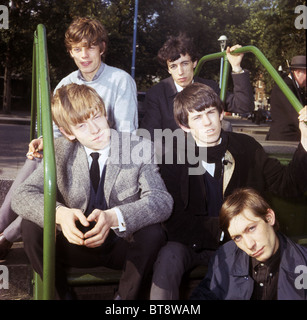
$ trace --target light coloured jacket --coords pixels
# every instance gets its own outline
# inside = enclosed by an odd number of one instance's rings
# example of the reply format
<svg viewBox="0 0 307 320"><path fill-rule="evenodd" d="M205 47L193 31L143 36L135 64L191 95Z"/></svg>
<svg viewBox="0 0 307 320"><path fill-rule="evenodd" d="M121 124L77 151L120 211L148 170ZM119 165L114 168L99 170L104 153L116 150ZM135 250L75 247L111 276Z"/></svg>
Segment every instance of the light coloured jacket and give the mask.
<svg viewBox="0 0 307 320"><path fill-rule="evenodd" d="M120 232L114 229L118 236L125 237L146 226L164 221L170 216L173 204L173 199L167 191L155 161L153 144L149 141L128 133L121 133L111 130L111 137L110 154L106 164L106 171L104 185L104 193L108 208L118 207L121 211L126 225L126 231ZM69 208L75 208L86 211L90 197L90 181L88 160L83 146L78 142L71 142L63 137L55 140L55 149L57 176L57 190L56 205L61 204ZM42 162L37 169L16 190L12 200L12 209L23 218L31 221L43 228L44 222L44 170Z"/></svg>

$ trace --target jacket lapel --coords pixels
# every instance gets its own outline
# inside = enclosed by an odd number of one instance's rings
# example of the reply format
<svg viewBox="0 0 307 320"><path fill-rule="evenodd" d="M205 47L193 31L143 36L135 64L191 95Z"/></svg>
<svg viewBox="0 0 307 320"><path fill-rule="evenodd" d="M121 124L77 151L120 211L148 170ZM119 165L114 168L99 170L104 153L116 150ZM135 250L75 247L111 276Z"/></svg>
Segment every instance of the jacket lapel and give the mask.
<svg viewBox="0 0 307 320"><path fill-rule="evenodd" d="M173 115L173 111L174 99L177 93L177 90L175 86L174 81L172 78L173 77L170 77L166 79L166 93L168 101L167 105L169 110L168 110L171 115Z"/></svg>
<svg viewBox="0 0 307 320"><path fill-rule="evenodd" d="M104 185L104 193L106 201L109 207L110 201L110 197L111 191L113 187L117 177L121 169L121 160L123 155L122 152L122 135L123 133L111 130L111 141L110 152L109 157L106 163L106 169Z"/></svg>
<svg viewBox="0 0 307 320"><path fill-rule="evenodd" d="M61 159L59 163L60 167L57 174L59 187L63 196L66 200L66 202L70 207L79 208L82 210L86 210L89 199L90 193L90 183L88 163L86 153L82 145L78 142L74 143L68 142L70 143L64 144L64 149L67 156Z"/></svg>
<svg viewBox="0 0 307 320"><path fill-rule="evenodd" d="M227 162L227 165L224 166L223 185L223 195L225 195L225 192L228 185L233 174L235 167L235 161L231 153L227 150L226 149L225 157L224 157Z"/></svg>

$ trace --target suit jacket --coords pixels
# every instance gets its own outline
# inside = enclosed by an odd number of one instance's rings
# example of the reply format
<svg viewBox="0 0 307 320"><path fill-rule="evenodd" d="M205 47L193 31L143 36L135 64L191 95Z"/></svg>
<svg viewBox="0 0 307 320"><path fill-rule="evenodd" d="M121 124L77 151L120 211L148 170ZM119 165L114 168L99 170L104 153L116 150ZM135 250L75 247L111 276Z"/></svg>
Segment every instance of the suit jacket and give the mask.
<svg viewBox="0 0 307 320"><path fill-rule="evenodd" d="M217 251L210 262L208 272L205 277L199 285L193 292L191 298L197 300L199 299L204 300L249 300L253 294L254 282L249 273L250 258L245 252L238 248L234 241L229 241ZM295 270L298 265L306 266L307 260L307 248L298 245L282 234L278 232L281 254L281 259L279 269L277 296L278 300L307 300L307 289L299 289L295 287L296 279L299 275Z"/></svg>
<svg viewBox="0 0 307 320"><path fill-rule="evenodd" d="M118 207L122 212L126 226L126 232L115 231L118 236L125 237L146 226L164 221L169 217L172 209L173 201L166 189L154 159L153 144L149 141L128 133L120 133L112 130L111 139L110 154L106 164L106 169L104 185L104 193L108 208ZM84 147L78 142L71 142L63 137L55 140L55 150L57 174L57 191L56 204L62 204L69 208L76 208L85 211L88 205L90 196L90 184L89 167ZM43 182L44 170L42 162L37 170L18 187L12 199L12 208L19 215L43 227L44 223L44 195Z"/></svg>
<svg viewBox="0 0 307 320"><path fill-rule="evenodd" d="M179 128L175 121L173 113L173 102L177 92L174 82L173 77L168 77L147 91L144 103L145 105L145 114L140 126L142 128L146 129L150 132L152 139L154 136L154 129L170 129L173 131ZM225 107L225 111L240 113L252 112L254 109L254 103L253 90L249 78L249 74L246 70L245 73L233 75L234 93L227 93ZM211 80L203 79L199 77L194 77L194 81L202 83L209 86L218 94L220 93L220 89L217 83Z"/></svg>
<svg viewBox="0 0 307 320"><path fill-rule="evenodd" d="M270 99L271 108L271 112L272 122L267 136L267 140L300 141L301 134L299 128L298 114L284 94L276 84L273 88ZM305 99L304 95L301 91L301 89L296 89L291 78L287 77L284 80L289 87L300 101L301 101L303 106L305 105Z"/></svg>
<svg viewBox="0 0 307 320"><path fill-rule="evenodd" d="M287 166L282 165L277 159L271 158L266 153L261 145L253 138L248 135L230 132L225 132L228 138L227 150L225 154L225 159L228 163L224 166L223 183L223 196L225 197L232 193L236 188L245 187L250 187L256 189L264 196L266 192L271 192L278 195L286 197L296 197L302 195L307 189L307 153L300 143L297 149L290 164ZM171 216L165 223L169 241L176 241L184 244L198 251L205 249L216 249L219 245L220 231L218 221L218 217L209 217L207 209L207 198L203 173L190 175L189 170L199 166L199 162L194 166L190 164L186 161L185 163L171 164L165 164L161 165L161 174L165 182L167 188L174 200L174 208Z"/></svg>

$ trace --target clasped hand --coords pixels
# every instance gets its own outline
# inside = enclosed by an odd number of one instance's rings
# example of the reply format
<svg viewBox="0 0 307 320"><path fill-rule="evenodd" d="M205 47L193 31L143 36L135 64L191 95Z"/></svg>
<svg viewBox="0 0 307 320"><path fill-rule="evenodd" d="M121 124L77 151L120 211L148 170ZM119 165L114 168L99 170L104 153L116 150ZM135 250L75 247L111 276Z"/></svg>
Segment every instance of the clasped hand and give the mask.
<svg viewBox="0 0 307 320"><path fill-rule="evenodd" d="M94 248L99 246L103 244L109 234L110 228L118 225L118 223L115 211L111 209L104 211L97 209L95 209L87 218L84 214L80 209L72 209L61 206L56 210L56 223L60 226L62 231L64 235L70 243L78 245L83 245L90 248ZM88 231L84 233L81 230L77 228L76 223L79 221L81 225L85 227L89 227L91 222L95 222L94 227Z"/></svg>

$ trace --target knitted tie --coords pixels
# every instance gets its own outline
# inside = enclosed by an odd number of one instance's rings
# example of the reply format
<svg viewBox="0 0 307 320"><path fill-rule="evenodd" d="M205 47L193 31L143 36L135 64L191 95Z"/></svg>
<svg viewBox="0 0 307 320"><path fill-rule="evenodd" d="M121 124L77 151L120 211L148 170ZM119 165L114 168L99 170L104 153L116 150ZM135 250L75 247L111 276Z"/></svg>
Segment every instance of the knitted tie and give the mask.
<svg viewBox="0 0 307 320"><path fill-rule="evenodd" d="M93 158L92 164L90 170L90 176L91 182L96 193L97 191L100 179L100 175L98 159L100 155L98 152L94 152L89 155Z"/></svg>

